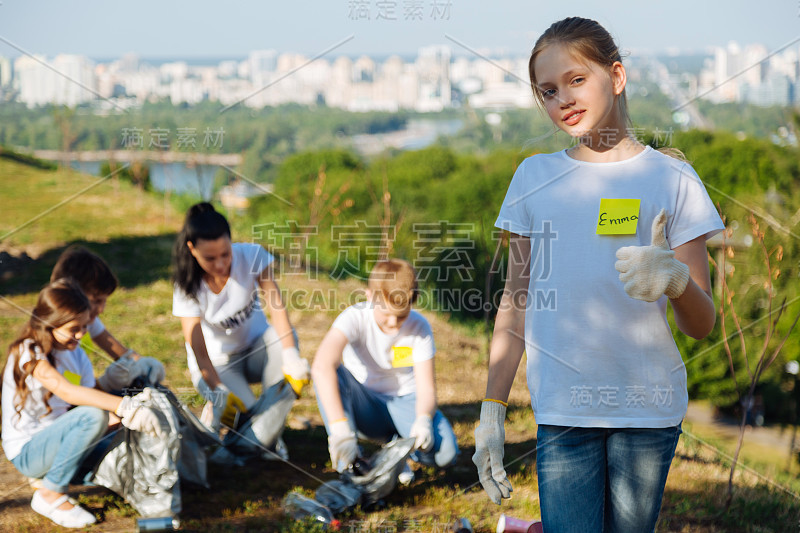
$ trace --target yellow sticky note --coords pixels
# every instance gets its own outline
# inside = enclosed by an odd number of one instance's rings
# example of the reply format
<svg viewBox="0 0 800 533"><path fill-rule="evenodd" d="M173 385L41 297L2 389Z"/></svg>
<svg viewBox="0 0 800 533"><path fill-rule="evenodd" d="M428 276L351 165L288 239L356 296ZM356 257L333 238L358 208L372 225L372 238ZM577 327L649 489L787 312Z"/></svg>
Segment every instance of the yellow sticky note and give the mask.
<svg viewBox="0 0 800 533"><path fill-rule="evenodd" d="M636 234L639 215L640 203L640 199L611 199L601 198L596 233L600 235L625 235Z"/></svg>
<svg viewBox="0 0 800 533"><path fill-rule="evenodd" d="M392 348L393 352L392 365L394 368L405 367L409 367L413 366L412 348L405 346L395 346Z"/></svg>
<svg viewBox="0 0 800 533"><path fill-rule="evenodd" d="M80 386L81 380L81 376L75 373L65 369L63 376L67 379L67 381L76 386Z"/></svg>

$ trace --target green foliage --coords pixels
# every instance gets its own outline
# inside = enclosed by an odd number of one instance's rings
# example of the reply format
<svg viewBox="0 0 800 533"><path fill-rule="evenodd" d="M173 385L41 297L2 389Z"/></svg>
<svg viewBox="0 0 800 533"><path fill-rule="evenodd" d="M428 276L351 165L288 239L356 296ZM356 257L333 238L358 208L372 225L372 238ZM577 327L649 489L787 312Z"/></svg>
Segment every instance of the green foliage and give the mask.
<svg viewBox="0 0 800 533"><path fill-rule="evenodd" d="M145 192L151 190L150 170L148 165L136 161L123 167L120 163L116 163L104 162L100 168L100 176L107 176L112 174L118 178L134 185Z"/></svg>
<svg viewBox="0 0 800 533"><path fill-rule="evenodd" d="M490 273L500 234L492 227L515 167L528 155L515 149L495 150L487 154L460 154L450 147L436 146L422 150L405 152L366 161L344 151L305 152L288 158L277 173L275 195L256 200L246 218L254 225L272 223L272 231L289 221L314 226L314 234L295 231L294 237L282 243L268 241L261 230L264 245L283 255L305 238L305 247L317 254L307 259L336 278L346 275L365 277L379 250L412 260L420 270L425 296L421 306L453 312L454 318L483 318L488 302L490 316L498 302L491 296L504 285L503 255ZM791 302L786 314L793 317L800 307L797 301L800 266L792 258L800 257L798 216L800 181L797 151L757 139L740 139L731 134L694 131L674 135L674 145L685 153L729 223L737 224L745 235L749 232L747 218L751 210L767 217L766 247L773 252L773 266L781 270L772 284L780 298ZM692 398L709 398L718 407L735 406L746 387L747 370L736 338L730 343L738 380L733 382L719 324L708 338L698 342L680 333L673 324L676 341L687 362L688 384ZM766 300L763 252L755 246L735 252L726 262L736 270L730 282L736 293L734 304L747 330L750 359L754 360L763 330ZM761 378L768 420L785 420L793 413L781 384L784 363L800 351L799 335L789 339L781 357ZM389 225L393 239L390 246L374 233L370 239L337 240L336 228L347 228L356 233ZM354 262L343 265L342 248L352 246L348 256ZM716 249L709 250L718 261Z"/></svg>

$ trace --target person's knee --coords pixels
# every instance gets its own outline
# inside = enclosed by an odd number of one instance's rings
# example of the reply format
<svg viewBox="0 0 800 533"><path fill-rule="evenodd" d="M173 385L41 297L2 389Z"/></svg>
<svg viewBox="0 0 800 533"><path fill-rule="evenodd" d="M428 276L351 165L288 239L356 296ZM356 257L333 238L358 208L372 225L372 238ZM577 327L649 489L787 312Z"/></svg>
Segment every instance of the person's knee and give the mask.
<svg viewBox="0 0 800 533"><path fill-rule="evenodd" d="M80 406L75 409L80 409L80 419L79 423L84 430L88 432L90 431L96 434L102 434L107 429L109 420L109 415L107 411L96 407L86 406Z"/></svg>
<svg viewBox="0 0 800 533"><path fill-rule="evenodd" d="M443 468L451 466L456 461L459 451L455 435L451 431L442 435L442 440L438 450L435 452L435 458L436 466Z"/></svg>

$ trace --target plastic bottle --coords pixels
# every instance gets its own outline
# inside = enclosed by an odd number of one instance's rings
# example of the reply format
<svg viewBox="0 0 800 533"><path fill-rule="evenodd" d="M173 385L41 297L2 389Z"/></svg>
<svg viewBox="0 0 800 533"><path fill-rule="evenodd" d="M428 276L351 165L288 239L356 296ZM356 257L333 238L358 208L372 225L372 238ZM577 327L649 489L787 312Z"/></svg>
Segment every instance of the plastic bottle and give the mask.
<svg viewBox="0 0 800 533"><path fill-rule="evenodd" d="M329 527L334 523L333 515L329 509L315 500L298 493L292 492L285 497L283 503L283 510L286 515L296 520L302 520L307 518L311 518Z"/></svg>
<svg viewBox="0 0 800 533"><path fill-rule="evenodd" d="M173 531L180 527L180 521L176 518L170 516L166 517L147 517L138 518L136 523L137 525L136 532L164 532Z"/></svg>

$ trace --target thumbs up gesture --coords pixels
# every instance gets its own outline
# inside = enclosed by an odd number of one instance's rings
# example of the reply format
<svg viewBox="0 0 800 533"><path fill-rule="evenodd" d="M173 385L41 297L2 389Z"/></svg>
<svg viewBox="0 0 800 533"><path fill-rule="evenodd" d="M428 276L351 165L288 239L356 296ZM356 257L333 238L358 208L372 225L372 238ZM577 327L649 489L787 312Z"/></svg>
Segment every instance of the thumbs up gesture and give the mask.
<svg viewBox="0 0 800 533"><path fill-rule="evenodd" d="M620 272L619 277L620 281L624 283L624 290L632 298L654 303L664 293L671 299L679 297L685 291L689 278L689 267L675 258L675 253L670 249L663 231L667 221L667 213L663 208L654 219L652 225L652 237L650 246L635 246L623 247L617 250L616 255L618 260L615 264L616 270Z"/></svg>

